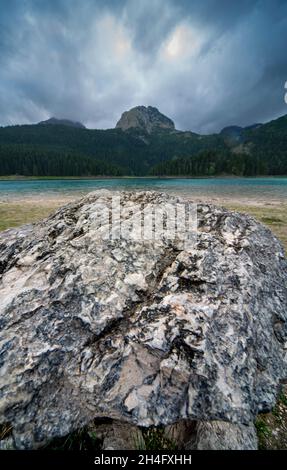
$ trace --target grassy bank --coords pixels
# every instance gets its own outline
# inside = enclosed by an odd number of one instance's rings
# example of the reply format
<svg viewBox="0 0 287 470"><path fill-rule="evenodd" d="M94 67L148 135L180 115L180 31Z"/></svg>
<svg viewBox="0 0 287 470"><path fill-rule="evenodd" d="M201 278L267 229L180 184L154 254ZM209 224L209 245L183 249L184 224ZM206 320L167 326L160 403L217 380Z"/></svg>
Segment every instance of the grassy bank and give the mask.
<svg viewBox="0 0 287 470"><path fill-rule="evenodd" d="M0 231L19 226L29 223L38 221L48 216L57 208L61 205L61 203L53 202L45 203L30 201L24 201L26 202L4 203L0 203Z"/></svg>
<svg viewBox="0 0 287 470"><path fill-rule="evenodd" d="M217 179L278 179L287 178L287 175L266 175L240 176L232 174L227 174L223 174L217 175L211 176L213 175L192 176L188 175L177 175L173 176L169 175L127 175L115 176L101 175L79 176L35 176L13 175L0 176L0 181L15 181L44 180L78 180L119 179L163 179L167 180L172 179L210 179L208 180Z"/></svg>

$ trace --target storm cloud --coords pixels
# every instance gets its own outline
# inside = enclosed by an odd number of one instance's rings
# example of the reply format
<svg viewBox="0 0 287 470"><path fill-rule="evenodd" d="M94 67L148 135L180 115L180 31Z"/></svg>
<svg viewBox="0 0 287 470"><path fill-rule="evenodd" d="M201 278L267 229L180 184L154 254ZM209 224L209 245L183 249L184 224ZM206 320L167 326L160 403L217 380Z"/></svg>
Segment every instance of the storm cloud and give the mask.
<svg viewBox="0 0 287 470"><path fill-rule="evenodd" d="M37 122L52 116L82 121L89 128L107 128L114 127L122 112L136 105L152 105L173 119L178 129L187 129L203 133L217 132L223 127L231 124L244 125L267 121L287 112L284 85L287 79L287 0L244 0L238 1L216 0L41 0L0 0L0 125Z"/></svg>

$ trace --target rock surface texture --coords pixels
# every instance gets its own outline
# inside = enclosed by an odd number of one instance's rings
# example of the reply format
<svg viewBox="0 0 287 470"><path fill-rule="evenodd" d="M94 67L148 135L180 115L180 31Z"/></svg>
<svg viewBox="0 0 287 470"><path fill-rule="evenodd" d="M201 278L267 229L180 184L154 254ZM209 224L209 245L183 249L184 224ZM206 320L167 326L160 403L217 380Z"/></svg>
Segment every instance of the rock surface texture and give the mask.
<svg viewBox="0 0 287 470"><path fill-rule="evenodd" d="M156 130L163 129L174 130L175 128L173 121L171 119L159 112L157 108L149 106L148 107L142 106L138 106L128 111L124 112L116 125L116 128L120 128L125 131L131 128L135 128L145 130L148 134Z"/></svg>
<svg viewBox="0 0 287 470"><path fill-rule="evenodd" d="M287 377L286 360L287 266L281 245L268 229L251 217L203 204L198 206L198 230L196 247L185 249L180 240L163 237L158 241L104 240L103 233L106 228L97 216L101 207L110 207L113 192L97 191L60 209L43 222L3 232L0 236L0 266L1 270L0 299L0 421L12 425L14 444L18 448L38 448L56 436L62 436L88 423L95 418L110 418L139 426L168 425L184 420L215 422L202 424L198 438L199 446L216 447L217 440L210 435L208 428L218 435L228 429L230 440L244 429L252 437L252 423L257 413L271 409L275 402L280 380ZM180 199L154 192L131 193L122 192L122 219L129 219L133 207L140 212L163 203L176 204Z"/></svg>

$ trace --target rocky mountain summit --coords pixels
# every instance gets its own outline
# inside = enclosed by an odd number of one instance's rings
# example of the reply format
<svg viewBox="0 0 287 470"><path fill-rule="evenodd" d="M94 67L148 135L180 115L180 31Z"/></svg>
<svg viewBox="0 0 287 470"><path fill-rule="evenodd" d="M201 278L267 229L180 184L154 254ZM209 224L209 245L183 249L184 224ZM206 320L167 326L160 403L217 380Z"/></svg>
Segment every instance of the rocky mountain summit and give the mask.
<svg viewBox="0 0 287 470"><path fill-rule="evenodd" d="M140 240L105 236L111 219L98 216L113 207L112 196L121 197L121 221L128 221L135 215L152 217L152 209L168 204L169 210L182 203L189 210L192 204L157 192L123 192L97 191L63 207L42 222L3 232L0 236L1 297L0 314L0 423L12 429L11 444L18 449L42 447L55 437L63 436L99 418L133 426L179 426L183 423L194 423L194 436L184 448L257 448L253 422L257 414L271 409L274 405L281 381L287 377L286 349L287 285L287 265L281 245L269 230L251 217L205 204L197 205L197 243L187 248L181 240L166 233L156 240Z"/></svg>
<svg viewBox="0 0 287 470"><path fill-rule="evenodd" d="M119 120L116 125L116 128L120 128L125 131L129 129L134 128L143 130L149 134L153 132L161 129L174 130L175 128L173 121L169 118L160 112L157 108L150 106L147 107L143 106L137 106L128 111L124 112Z"/></svg>

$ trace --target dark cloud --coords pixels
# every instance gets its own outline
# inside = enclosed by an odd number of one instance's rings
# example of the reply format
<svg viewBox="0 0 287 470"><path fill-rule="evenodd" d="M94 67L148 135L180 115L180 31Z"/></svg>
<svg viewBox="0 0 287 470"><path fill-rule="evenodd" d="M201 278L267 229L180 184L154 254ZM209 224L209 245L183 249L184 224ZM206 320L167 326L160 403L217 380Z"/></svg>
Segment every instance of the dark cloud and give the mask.
<svg viewBox="0 0 287 470"><path fill-rule="evenodd" d="M0 124L32 123L54 115L82 121L90 127L106 128L114 126L122 111L139 104L153 105L174 119L177 127L206 133L215 132L230 124L245 125L274 118L286 112L284 84L287 79L287 58L284 50L287 39L287 2L278 0L242 0L238 3L227 0L119 0L0 0Z"/></svg>

